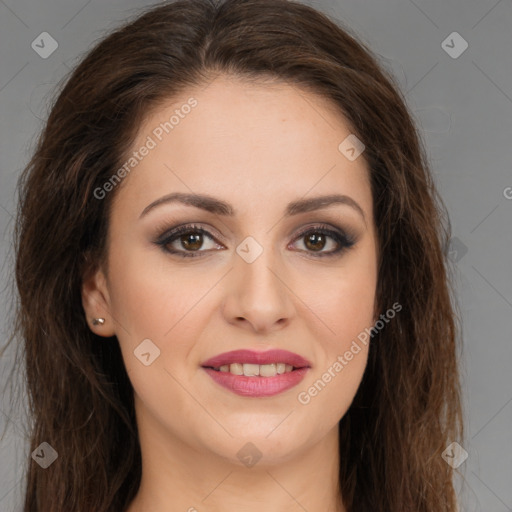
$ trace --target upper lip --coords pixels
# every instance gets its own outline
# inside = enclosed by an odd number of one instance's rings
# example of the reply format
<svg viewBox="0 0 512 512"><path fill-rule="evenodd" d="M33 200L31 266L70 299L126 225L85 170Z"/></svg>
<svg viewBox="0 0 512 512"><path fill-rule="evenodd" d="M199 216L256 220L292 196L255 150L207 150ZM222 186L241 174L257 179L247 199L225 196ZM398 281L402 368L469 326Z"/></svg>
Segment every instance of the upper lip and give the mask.
<svg viewBox="0 0 512 512"><path fill-rule="evenodd" d="M307 360L299 355L282 349L274 349L263 351L265 352L243 349L218 354L202 363L202 367L210 367L217 368L224 365L228 365L234 363L240 363L257 364L261 365L275 363L283 363L291 365L296 368L310 367L311 363Z"/></svg>

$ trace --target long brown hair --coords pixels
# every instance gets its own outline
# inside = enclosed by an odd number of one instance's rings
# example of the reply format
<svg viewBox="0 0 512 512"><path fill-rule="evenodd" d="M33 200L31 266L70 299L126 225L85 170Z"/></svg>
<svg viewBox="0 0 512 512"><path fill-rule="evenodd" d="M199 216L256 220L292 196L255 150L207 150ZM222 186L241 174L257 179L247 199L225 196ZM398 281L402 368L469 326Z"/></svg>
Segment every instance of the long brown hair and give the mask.
<svg viewBox="0 0 512 512"><path fill-rule="evenodd" d="M371 339L367 369L353 402L339 424L340 448L339 484L345 506L349 512L455 512L454 470L440 456L452 440L463 444L463 416L458 364L458 318L451 291L446 250L451 225L429 169L425 150L396 81L382 69L373 53L346 28L309 6L285 0L182 0L146 10L99 42L67 77L55 100L32 157L19 179L19 212L15 232L16 267L15 274L19 297L14 335L23 345L31 424L30 451L45 441L58 451L58 460L44 471L28 456L24 512L96 512L125 510L137 492L141 476L141 457L133 403L133 389L126 373L118 343L106 343L88 328L81 301L81 279L105 260L109 213L116 189L100 201L93 195L123 163L143 121L161 104L190 87L205 83L222 73L256 81L265 78L282 81L330 99L366 147L363 155L369 166L379 247L379 267L376 302L381 313L397 301L404 309Z"/></svg>

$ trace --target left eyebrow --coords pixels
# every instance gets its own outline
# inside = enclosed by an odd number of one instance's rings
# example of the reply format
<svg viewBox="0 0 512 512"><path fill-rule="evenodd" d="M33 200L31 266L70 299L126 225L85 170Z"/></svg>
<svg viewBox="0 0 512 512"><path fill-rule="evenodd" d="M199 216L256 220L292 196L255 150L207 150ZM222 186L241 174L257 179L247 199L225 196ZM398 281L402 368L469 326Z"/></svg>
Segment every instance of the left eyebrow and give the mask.
<svg viewBox="0 0 512 512"><path fill-rule="evenodd" d="M226 202L208 195L187 193L171 193L156 200L144 208L139 217L141 218L154 208L160 205L175 202L191 206L216 214L224 216L236 216L236 211L233 206ZM325 208L335 204L343 204L349 206L358 212L366 223L365 215L363 210L357 202L349 196L337 194L333 194L305 199L300 199L289 203L285 210L284 216L289 217L295 215Z"/></svg>

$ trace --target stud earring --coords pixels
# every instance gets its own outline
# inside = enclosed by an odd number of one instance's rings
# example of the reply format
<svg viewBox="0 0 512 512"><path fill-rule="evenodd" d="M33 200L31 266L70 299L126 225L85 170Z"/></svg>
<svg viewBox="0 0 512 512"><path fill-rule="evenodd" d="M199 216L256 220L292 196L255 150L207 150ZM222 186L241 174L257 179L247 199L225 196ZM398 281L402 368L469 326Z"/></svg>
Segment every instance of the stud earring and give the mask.
<svg viewBox="0 0 512 512"><path fill-rule="evenodd" d="M105 319L103 318L95 318L92 320L92 324L95 325L103 325L105 323Z"/></svg>

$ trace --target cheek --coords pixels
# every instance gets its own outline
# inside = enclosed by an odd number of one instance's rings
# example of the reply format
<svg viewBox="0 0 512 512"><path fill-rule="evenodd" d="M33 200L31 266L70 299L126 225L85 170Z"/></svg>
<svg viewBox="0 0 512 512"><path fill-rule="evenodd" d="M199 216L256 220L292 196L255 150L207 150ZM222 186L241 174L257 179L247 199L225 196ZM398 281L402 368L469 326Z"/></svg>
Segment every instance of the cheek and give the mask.
<svg viewBox="0 0 512 512"><path fill-rule="evenodd" d="M117 334L126 368L136 392L149 403L156 390L157 396L161 397L172 390L179 393L179 389L174 389L175 382L166 370L180 379L188 371L185 364L189 357L209 312L205 312L206 297L218 280L218 276L212 276L212 272L202 271L198 268L183 272L162 264L141 254L139 258L136 252L117 258L115 267L111 267L111 311L118 325ZM148 352L151 363L147 367L137 356Z"/></svg>
<svg viewBox="0 0 512 512"><path fill-rule="evenodd" d="M310 421L321 421L322 425L332 426L339 422L345 415L353 401L361 382L366 367L368 352L368 347L360 344L359 352L349 361L345 360L342 353L334 354L323 368L318 368L313 378L299 389L296 394L297 412Z"/></svg>
<svg viewBox="0 0 512 512"><path fill-rule="evenodd" d="M205 271L204 277L199 269L184 272L165 264L165 258L148 256L147 251L135 251L118 252L119 256L111 267L111 303L112 313L117 321L122 325L124 333L128 332L132 338L154 337L156 341L167 339L175 331L183 328L189 315L193 315L195 307L201 299L215 284L215 279Z"/></svg>
<svg viewBox="0 0 512 512"><path fill-rule="evenodd" d="M315 331L313 335L318 342L319 356L318 364L310 379L298 389L296 398L300 408L311 418L320 417L325 424L334 424L344 416L351 404L359 387L366 367L371 339L369 333L373 323L373 313L375 286L373 278L359 280L356 273L349 278L345 277L331 283L333 290L311 307L317 319L309 325Z"/></svg>
<svg viewBox="0 0 512 512"><path fill-rule="evenodd" d="M360 384L367 364L369 345L371 341L370 330L374 323L374 306L377 277L375 261L371 252L359 253L346 260L344 265L336 272L332 272L322 280L309 289L308 306L314 314L309 325L320 349L318 365L310 380L299 391L297 402L311 414L322 414L328 416L327 421L338 421L348 410Z"/></svg>
<svg viewBox="0 0 512 512"><path fill-rule="evenodd" d="M342 350L346 345L350 346L350 341L366 328L370 328L374 322L374 310L376 286L376 272L373 264L367 265L360 261L357 265L347 265L338 272L332 272L320 280L315 280L316 284L311 288L311 281L307 287L308 306L317 318L316 323L322 331L318 333L330 340L330 344L338 350Z"/></svg>

